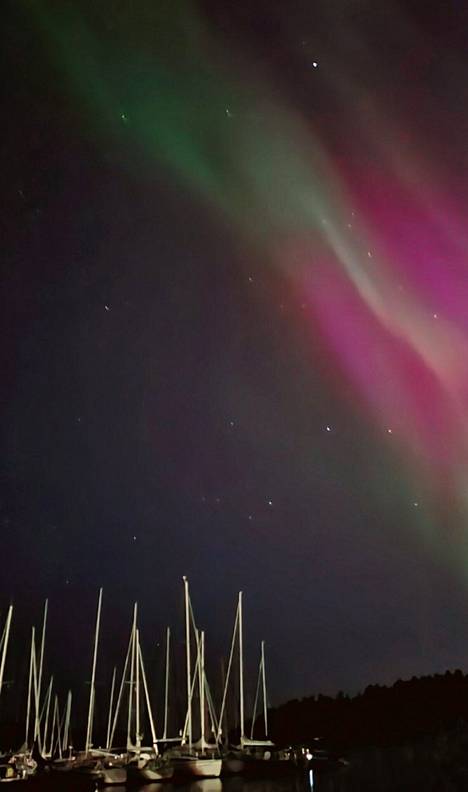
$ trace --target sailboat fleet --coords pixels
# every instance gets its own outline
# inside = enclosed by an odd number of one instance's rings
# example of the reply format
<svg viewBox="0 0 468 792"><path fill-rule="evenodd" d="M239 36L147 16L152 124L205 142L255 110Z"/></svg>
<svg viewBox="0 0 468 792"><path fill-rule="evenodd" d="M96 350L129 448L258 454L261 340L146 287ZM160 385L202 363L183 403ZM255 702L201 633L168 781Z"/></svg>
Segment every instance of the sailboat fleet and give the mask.
<svg viewBox="0 0 468 792"><path fill-rule="evenodd" d="M76 750L71 743L72 692L68 691L65 705L61 711L52 676L44 691L43 677L48 606L45 602L40 641L36 641L35 627L31 632L31 640L24 745L17 751L0 755L0 783L27 781L46 773L50 779L87 778L94 784L114 784L159 782L200 778L217 778L223 774L264 774L292 771L295 767L287 755L282 755L268 738L265 645L261 642L260 661L250 737L245 732L242 592L239 593L228 663L219 712L215 705L207 679L205 661L205 633L197 625L190 597L188 580L184 576L185 650L185 684L186 710L183 726L176 737L168 737L170 642L170 627L166 633L163 731L158 735L140 639L137 603L134 607L131 631L121 678L117 685L117 668L113 670L108 709L106 739L103 747L95 748L93 740L96 693L96 675L99 653L103 591L99 590L94 636L85 743L82 750ZM238 665L239 741L231 745L226 725L227 697L237 648ZM1 714L1 697L13 612L10 604L0 640L0 718ZM265 740L255 740L253 732L260 697L262 698ZM125 748L115 748L118 725L126 718L127 738ZM143 744L144 724L149 724L150 744Z"/></svg>

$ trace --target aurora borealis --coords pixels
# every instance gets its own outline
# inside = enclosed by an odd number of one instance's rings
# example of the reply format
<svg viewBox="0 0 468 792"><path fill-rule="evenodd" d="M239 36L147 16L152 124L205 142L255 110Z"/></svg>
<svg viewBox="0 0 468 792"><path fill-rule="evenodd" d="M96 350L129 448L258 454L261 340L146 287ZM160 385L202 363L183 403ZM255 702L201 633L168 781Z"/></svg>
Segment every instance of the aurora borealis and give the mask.
<svg viewBox="0 0 468 792"><path fill-rule="evenodd" d="M312 322L317 318L325 340L372 409L383 430L390 427L404 450L415 451L463 497L464 483L458 479L467 450L466 403L466 303L464 299L466 232L431 162L411 150L395 123L378 106L369 112L370 130L361 130L363 146L376 149L374 174L347 174L334 162L319 134L263 79L246 80L247 63L238 74L222 52L207 24L188 6L183 7L181 20L163 6L148 11L148 24L158 31L151 64L148 53L129 46L124 59L115 44L108 54L86 30L84 18L77 14L54 26L53 43L78 94L96 116L97 125L123 123L130 146L142 147L148 162L161 162L176 174L182 186L200 194L215 211L222 211L247 239L257 243L273 265L280 267L299 295L310 301ZM184 42L163 66L168 22ZM342 84L331 76L328 91L357 93L356 86ZM45 28L52 14L44 11ZM442 290L439 274L444 266Z"/></svg>
<svg viewBox="0 0 468 792"><path fill-rule="evenodd" d="M278 3L125 3L23 2L9 13L10 57L15 95L8 139L13 207L9 212L11 357L13 374L6 397L8 478L4 524L20 524L21 545L36 547L27 564L41 592L72 579L76 595L100 584L97 556L116 543L101 572L111 588L123 576L122 591L148 597L153 585L151 557L170 559L156 585L159 601L183 573L199 583L201 610L213 595L204 577L208 566L225 620L231 594L243 586L258 604L252 633L284 606L292 620L268 629L267 644L273 644L273 696L339 689L462 663L468 552L468 284L464 132L466 69L461 32L467 13L458 5L431 4L422 13L415 4L293 3L288 11ZM51 524L56 560L40 560L51 531ZM153 603L150 616L159 629L163 610ZM210 614L217 650L225 638ZM292 667L288 672L285 645L292 645Z"/></svg>

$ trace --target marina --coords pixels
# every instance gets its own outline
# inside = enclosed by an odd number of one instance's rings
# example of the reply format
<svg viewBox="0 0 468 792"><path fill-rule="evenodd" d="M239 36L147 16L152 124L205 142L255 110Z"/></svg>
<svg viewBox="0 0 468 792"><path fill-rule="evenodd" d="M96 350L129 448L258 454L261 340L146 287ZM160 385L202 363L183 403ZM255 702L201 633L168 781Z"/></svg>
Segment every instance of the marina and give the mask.
<svg viewBox="0 0 468 792"><path fill-rule="evenodd" d="M187 783L195 780L227 778L251 779L292 777L307 770L312 755L305 751L280 748L269 739L265 646L261 640L257 683L248 737L245 703L243 620L243 592L239 592L226 673L220 701L216 701L207 676L205 632L198 627L191 601L188 579L184 576L185 716L174 736L169 734L171 632L168 626L166 633L164 683L164 716L158 724L153 706L154 692L150 688L141 643L138 604L134 603L131 629L120 679L114 666L110 687L105 738L96 731L97 678L103 610L103 589L99 590L95 619L85 738L82 746L75 744L72 735L81 725L74 723L72 690L62 700L54 689L54 676L44 685L47 656L47 630L50 603L45 602L40 633L32 626L31 633L24 741L17 749L4 750L0 760L0 783L38 783L62 787L67 784L91 786ZM11 633L13 606L9 606L0 644L0 693ZM228 722L227 705L230 694L237 710L233 727ZM236 689L232 697L235 666L237 672ZM126 742L122 748L121 736L126 725Z"/></svg>

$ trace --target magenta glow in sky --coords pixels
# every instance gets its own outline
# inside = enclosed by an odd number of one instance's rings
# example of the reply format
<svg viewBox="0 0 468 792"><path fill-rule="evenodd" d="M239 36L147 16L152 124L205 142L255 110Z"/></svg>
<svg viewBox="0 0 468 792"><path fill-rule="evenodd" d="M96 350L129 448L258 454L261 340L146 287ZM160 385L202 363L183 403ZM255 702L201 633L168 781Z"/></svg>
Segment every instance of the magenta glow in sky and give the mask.
<svg viewBox="0 0 468 792"><path fill-rule="evenodd" d="M363 399L370 405L375 419L391 441L418 458L433 472L435 481L463 492L468 448L468 315L466 309L468 293L468 269L466 259L466 235L458 215L435 183L408 186L403 179L406 172L390 174L385 166L353 177L347 223L331 229L329 239L334 254L322 265L320 279L314 276L313 254L309 269L306 265L303 287L313 306L325 338Z"/></svg>
<svg viewBox="0 0 468 792"><path fill-rule="evenodd" d="M355 73L373 67L364 27L343 26L341 59L308 53L307 41L298 40L297 49L311 80L336 101L334 128L343 130L338 146L331 146L318 114L312 109L307 119L255 63L229 61L193 8L175 41L182 41L183 56L161 44L161 57L153 59L140 73L137 93L132 82L141 53L136 52L122 64L118 50L109 49L104 58L92 36L82 35L84 54L66 44L70 30L55 28L65 66L77 90L98 117L123 128L125 134L153 160L171 169L184 188L199 194L215 213L224 216L252 246L252 260L260 253L285 272L298 299L309 306L309 322L319 326L332 366L341 370L387 441L412 463L412 472L430 474L430 480L463 497L468 459L468 281L463 199L448 198L447 180L436 160L436 149L425 146L424 123L414 124L416 109L431 100L402 84L390 110L384 77L378 94L364 91ZM407 18L393 10L392 28L402 76L430 68L433 62L432 49ZM391 76L394 65L390 56L385 66ZM352 156L355 149L361 151L357 166ZM170 22L177 33L179 20Z"/></svg>

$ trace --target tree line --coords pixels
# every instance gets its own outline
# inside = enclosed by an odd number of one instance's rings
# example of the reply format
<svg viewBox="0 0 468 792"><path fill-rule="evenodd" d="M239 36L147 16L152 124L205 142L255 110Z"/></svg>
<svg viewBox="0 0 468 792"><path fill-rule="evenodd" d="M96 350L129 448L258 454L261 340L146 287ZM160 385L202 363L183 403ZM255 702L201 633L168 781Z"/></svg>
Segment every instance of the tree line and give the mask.
<svg viewBox="0 0 468 792"><path fill-rule="evenodd" d="M352 697L340 692L334 697L319 695L290 701L269 711L270 737L279 745L311 744L315 738L322 738L328 743L344 749L357 748L369 745L384 745L395 744L456 728L468 722L468 675L463 674L461 669L431 676L413 677L409 680L398 680L392 686L370 685L361 693ZM261 735L261 724L259 718L256 723L256 734Z"/></svg>

